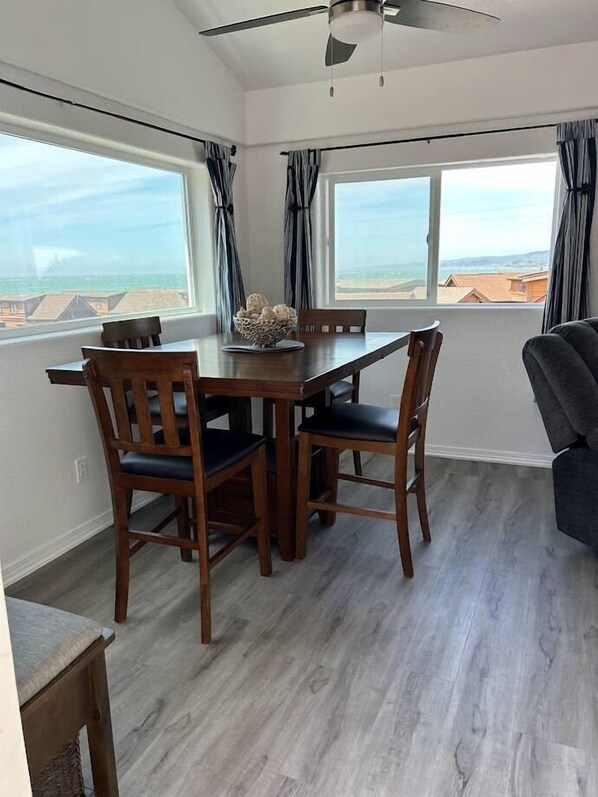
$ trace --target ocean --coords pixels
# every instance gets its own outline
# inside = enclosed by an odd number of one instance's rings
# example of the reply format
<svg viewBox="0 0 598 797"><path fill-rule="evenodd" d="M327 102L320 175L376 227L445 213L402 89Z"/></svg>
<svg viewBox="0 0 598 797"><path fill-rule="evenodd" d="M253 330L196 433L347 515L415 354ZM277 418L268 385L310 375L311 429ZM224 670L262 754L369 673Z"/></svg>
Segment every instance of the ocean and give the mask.
<svg viewBox="0 0 598 797"><path fill-rule="evenodd" d="M137 275L117 275L79 277L75 276L62 276L46 277L38 279L34 277L25 278L19 277L9 278L0 276L0 295L5 295L18 293L35 294L52 294L68 291L84 292L89 291L129 291L147 288L165 288L186 291L188 287L183 275L163 274Z"/></svg>

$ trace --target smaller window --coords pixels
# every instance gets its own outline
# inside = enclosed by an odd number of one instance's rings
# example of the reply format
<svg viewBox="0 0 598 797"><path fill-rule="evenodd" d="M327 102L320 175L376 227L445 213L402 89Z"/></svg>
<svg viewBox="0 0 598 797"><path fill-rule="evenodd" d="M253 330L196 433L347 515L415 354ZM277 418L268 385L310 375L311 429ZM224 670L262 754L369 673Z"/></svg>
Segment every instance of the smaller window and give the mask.
<svg viewBox="0 0 598 797"><path fill-rule="evenodd" d="M10 314L14 314L13 315L17 313L17 305L13 303L10 303L9 308L9 309Z"/></svg>
<svg viewBox="0 0 598 797"><path fill-rule="evenodd" d="M415 304L475 304L543 302L546 294L553 233L557 169L556 156L524 160L403 170L373 172L365 180L364 173L332 175L322 182L328 187L326 228L328 232L327 301L332 303Z"/></svg>

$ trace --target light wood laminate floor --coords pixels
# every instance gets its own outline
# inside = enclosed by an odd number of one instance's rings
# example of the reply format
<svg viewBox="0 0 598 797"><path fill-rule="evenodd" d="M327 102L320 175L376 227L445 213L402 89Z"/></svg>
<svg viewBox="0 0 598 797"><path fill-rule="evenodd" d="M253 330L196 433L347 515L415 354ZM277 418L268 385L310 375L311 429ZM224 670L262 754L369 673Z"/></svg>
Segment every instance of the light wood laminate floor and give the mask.
<svg viewBox="0 0 598 797"><path fill-rule="evenodd" d="M255 547L251 543L228 558L213 574L214 642L207 648L199 644L197 565L181 563L177 550L149 546L133 559L130 612L107 656L122 797L457 797L596 797L598 793L598 558L587 548L555 531L549 470L431 459L427 466L432 543L424 546L413 512L414 580L403 579L393 527L385 522L341 515L333 529L311 522L307 560L283 564L276 555L273 578L260 578ZM109 529L11 589L11 594L93 617L113 626L113 541ZM340 489L344 498L391 510L392 494L346 483ZM389 477L389 461L376 458L365 467L370 476ZM140 512L147 519L155 509Z"/></svg>

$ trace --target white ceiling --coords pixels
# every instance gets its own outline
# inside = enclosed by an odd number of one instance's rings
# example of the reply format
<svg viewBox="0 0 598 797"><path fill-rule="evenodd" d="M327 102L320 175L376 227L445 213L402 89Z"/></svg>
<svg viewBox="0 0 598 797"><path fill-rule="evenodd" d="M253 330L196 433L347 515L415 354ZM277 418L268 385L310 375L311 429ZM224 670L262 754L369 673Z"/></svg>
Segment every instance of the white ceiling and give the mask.
<svg viewBox="0 0 598 797"><path fill-rule="evenodd" d="M598 40L598 0L454 0L443 0L449 3L462 5L500 17L502 22L487 34L468 36L417 30L388 24L385 30L385 70L396 69L579 42ZM323 63L328 33L326 15L319 16L231 34L216 38L205 39L247 90L329 79L330 71ZM308 6L326 4L326 0L173 0L197 30ZM334 68L336 77L378 72L380 68L380 45L378 41L361 45L348 63Z"/></svg>

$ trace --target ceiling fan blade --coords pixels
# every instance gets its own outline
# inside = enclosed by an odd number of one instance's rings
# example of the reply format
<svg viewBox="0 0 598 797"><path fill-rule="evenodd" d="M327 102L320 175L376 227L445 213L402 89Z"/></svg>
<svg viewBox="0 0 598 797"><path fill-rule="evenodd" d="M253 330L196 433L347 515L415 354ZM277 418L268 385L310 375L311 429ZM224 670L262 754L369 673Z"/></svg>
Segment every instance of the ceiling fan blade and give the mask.
<svg viewBox="0 0 598 797"><path fill-rule="evenodd" d="M430 30L465 34L483 32L490 29L500 21L497 17L457 6L425 0L389 0L384 4L385 16L385 22Z"/></svg>
<svg viewBox="0 0 598 797"><path fill-rule="evenodd" d="M328 13L330 7L322 5L302 9L270 15L241 22L200 31L200 35L211 37L260 27L294 20L317 15L324 13Z"/></svg>
<svg viewBox="0 0 598 797"><path fill-rule="evenodd" d="M326 52L325 62L328 67L347 62L350 58L358 45L343 42L330 35L328 41Z"/></svg>

